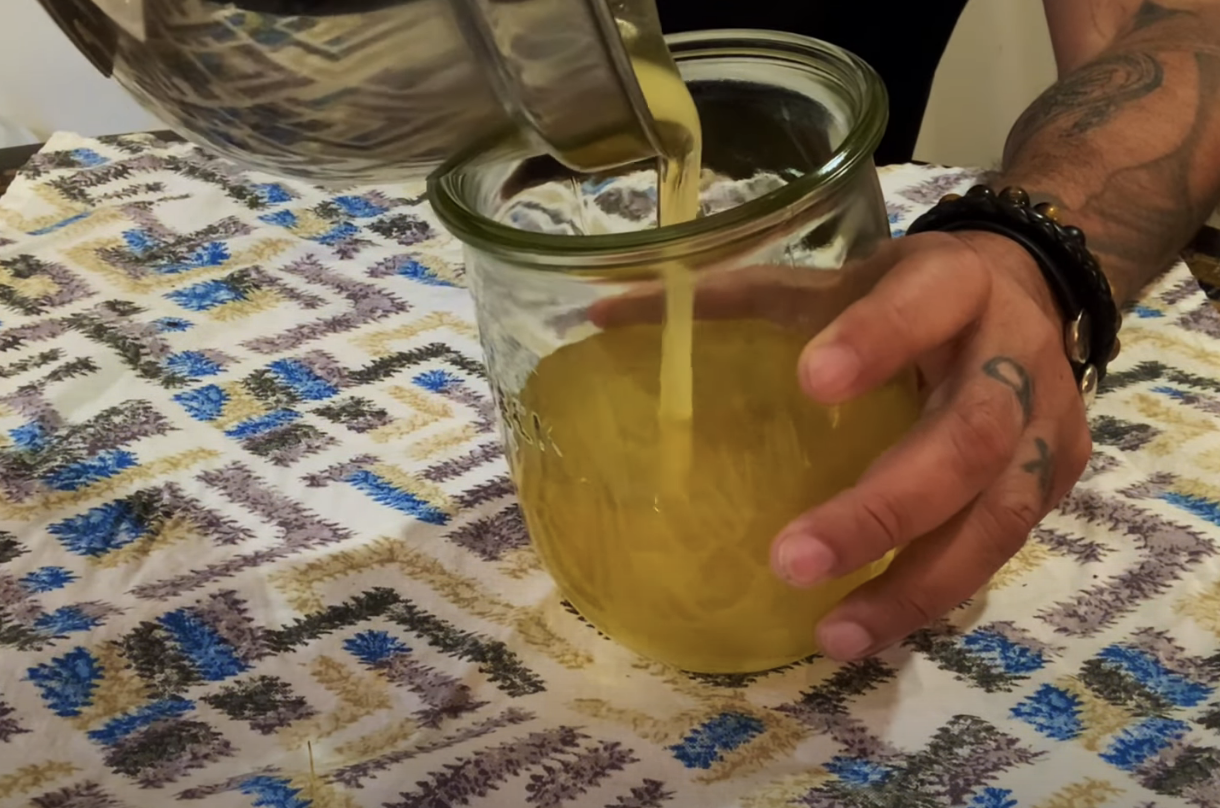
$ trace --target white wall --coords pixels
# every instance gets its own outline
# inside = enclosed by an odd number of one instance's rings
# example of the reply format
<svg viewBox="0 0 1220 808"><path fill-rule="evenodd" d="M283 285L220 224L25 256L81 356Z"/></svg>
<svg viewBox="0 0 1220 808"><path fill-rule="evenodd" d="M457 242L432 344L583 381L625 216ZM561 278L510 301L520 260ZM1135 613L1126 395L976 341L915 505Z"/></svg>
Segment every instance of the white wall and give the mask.
<svg viewBox="0 0 1220 808"><path fill-rule="evenodd" d="M971 0L963 14L938 71L915 158L935 163L993 168L1000 160L1006 135L1022 110L1056 79L1054 57L1040 0Z"/></svg>
<svg viewBox="0 0 1220 808"><path fill-rule="evenodd" d="M1006 132L1022 108L1054 79L1054 63L1039 0L972 0L965 12L940 69L916 157L930 162L989 166L999 159ZM32 130L26 140L43 139L55 130L71 130L91 135L157 128L156 120L139 108L117 85L101 77L61 34L35 0L0 0L4 10L0 18L0 117ZM817 2L851 2L847 0L806 0Z"/></svg>
<svg viewBox="0 0 1220 808"><path fill-rule="evenodd" d="M29 129L29 135L21 140L38 142L57 130L69 130L94 135L162 128L114 83L102 77L57 28L36 0L0 0L4 10L0 13L0 121ZM0 147L18 144L4 141L5 132L0 130Z"/></svg>

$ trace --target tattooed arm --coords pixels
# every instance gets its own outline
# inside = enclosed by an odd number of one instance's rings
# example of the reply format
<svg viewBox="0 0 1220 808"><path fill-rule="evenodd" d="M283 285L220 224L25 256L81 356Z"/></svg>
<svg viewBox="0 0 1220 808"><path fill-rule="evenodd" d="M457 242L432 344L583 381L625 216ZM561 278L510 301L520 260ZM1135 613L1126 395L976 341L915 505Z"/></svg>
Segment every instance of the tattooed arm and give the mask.
<svg viewBox="0 0 1220 808"><path fill-rule="evenodd" d="M1044 0L1061 78L1027 109L1009 133L1000 182L1024 186L1037 201L1052 201L1065 211L1065 220L1084 229L1120 301L1130 301L1148 281L1168 266L1220 201L1220 0Z"/></svg>

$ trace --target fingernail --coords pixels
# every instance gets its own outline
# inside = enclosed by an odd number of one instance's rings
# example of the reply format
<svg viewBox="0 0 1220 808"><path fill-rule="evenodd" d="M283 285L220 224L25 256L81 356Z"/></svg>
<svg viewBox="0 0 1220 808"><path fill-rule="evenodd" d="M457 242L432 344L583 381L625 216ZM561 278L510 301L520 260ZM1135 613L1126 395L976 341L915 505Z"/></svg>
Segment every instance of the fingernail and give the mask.
<svg viewBox="0 0 1220 808"><path fill-rule="evenodd" d="M776 573L791 585L799 587L811 587L829 578L836 561L835 553L823 542L805 535L796 534L783 536L777 540L776 555L777 568Z"/></svg>
<svg viewBox="0 0 1220 808"><path fill-rule="evenodd" d="M818 397L832 398L840 394L854 382L861 370L861 364L857 352L846 346L833 344L812 350L803 362L803 371L806 387L809 393Z"/></svg>
<svg viewBox="0 0 1220 808"><path fill-rule="evenodd" d="M875 642L869 631L859 624L851 622L836 622L821 626L817 631L818 643L825 655L842 662L856 661L867 654Z"/></svg>

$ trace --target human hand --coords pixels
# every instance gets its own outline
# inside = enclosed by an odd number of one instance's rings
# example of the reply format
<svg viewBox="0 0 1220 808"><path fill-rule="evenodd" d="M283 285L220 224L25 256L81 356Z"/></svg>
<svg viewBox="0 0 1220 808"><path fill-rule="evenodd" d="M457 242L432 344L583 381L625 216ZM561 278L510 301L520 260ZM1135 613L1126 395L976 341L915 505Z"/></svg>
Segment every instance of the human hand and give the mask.
<svg viewBox="0 0 1220 808"><path fill-rule="evenodd" d="M812 336L798 367L803 390L817 402L830 405L856 398L914 364L927 399L923 416L906 438L876 461L855 485L797 518L779 535L772 548L772 569L792 586L809 587L849 573L901 548L886 573L850 594L818 627L819 644L828 655L846 661L881 651L970 598L1022 547L1029 533L1079 478L1092 452L1083 404L1064 351L1061 319L1038 267L1018 244L997 235L930 233L889 241L870 256L837 272L773 266L701 273L695 291L696 318L763 318ZM665 303L656 283L597 302L588 314L602 328L661 320Z"/></svg>
<svg viewBox="0 0 1220 808"><path fill-rule="evenodd" d="M842 660L855 660L884 649L973 596L1022 547L1032 529L1081 476L1092 451L1083 404L1064 351L1061 320L1038 268L1021 246L998 235L930 233L898 239L867 260L890 268L871 291L849 307L810 342L800 360L799 377L804 391L815 401L829 405L853 399L915 363L926 382L928 398L922 419L903 440L875 462L857 484L797 518L779 535L772 548L773 570L792 585L805 588L848 573L901 548L886 573L856 590L817 626L819 644L827 655Z"/></svg>

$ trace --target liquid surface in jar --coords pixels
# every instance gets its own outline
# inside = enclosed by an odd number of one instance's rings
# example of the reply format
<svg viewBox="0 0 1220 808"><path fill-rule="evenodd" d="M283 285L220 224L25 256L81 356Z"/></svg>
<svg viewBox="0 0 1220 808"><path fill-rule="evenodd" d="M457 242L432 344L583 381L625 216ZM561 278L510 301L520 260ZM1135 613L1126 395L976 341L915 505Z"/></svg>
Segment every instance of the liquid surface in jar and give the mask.
<svg viewBox="0 0 1220 808"><path fill-rule="evenodd" d="M688 423L690 460L676 486L667 453L675 447L663 434L674 426L657 415L666 378L661 371L662 326L651 324L611 329L560 349L540 361L520 400L526 411L541 415L529 440L517 440L512 463L536 550L577 610L606 634L639 653L684 669L708 673L758 671L793 662L814 652L814 624L846 594L880 570L878 566L812 590L794 590L775 577L769 566L769 547L777 533L792 517L854 483L867 466L913 424L921 408L912 378L905 376L851 403L830 408L814 404L800 390L794 369L807 337L762 320L699 320L693 324L693 414Z"/></svg>

